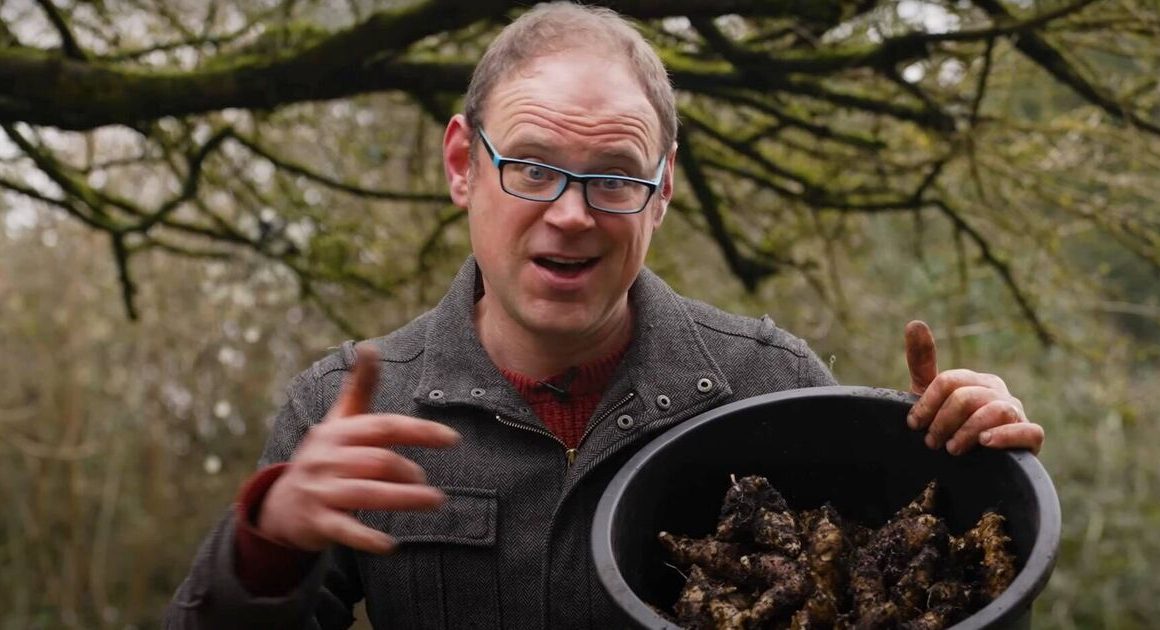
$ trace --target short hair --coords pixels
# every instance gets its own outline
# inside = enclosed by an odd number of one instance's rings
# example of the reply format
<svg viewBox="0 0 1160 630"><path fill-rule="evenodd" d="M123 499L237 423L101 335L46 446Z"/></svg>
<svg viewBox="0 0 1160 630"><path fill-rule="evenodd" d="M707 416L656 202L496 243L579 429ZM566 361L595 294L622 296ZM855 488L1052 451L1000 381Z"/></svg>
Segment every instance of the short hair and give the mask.
<svg viewBox="0 0 1160 630"><path fill-rule="evenodd" d="M658 117L661 132L660 145L661 155L666 154L676 138L678 124L674 93L667 71L656 52L631 23L611 9L559 1L541 4L526 12L502 30L489 46L475 68L466 94L464 110L468 124L475 128L479 127L487 99L497 83L541 57L563 51L579 49L613 50L619 53L640 85Z"/></svg>

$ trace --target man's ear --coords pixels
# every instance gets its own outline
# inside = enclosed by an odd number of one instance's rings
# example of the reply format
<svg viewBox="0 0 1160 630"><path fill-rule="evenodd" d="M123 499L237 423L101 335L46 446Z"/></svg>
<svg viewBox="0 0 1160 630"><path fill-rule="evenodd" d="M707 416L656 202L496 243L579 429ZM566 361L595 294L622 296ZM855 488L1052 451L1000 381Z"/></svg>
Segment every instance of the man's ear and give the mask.
<svg viewBox="0 0 1160 630"><path fill-rule="evenodd" d="M658 203L657 212L654 218L654 227L659 227L663 221L674 192L674 173L677 147L677 143L674 142L668 154L660 185L657 192L659 198Z"/></svg>
<svg viewBox="0 0 1160 630"><path fill-rule="evenodd" d="M452 202L458 207L466 209L468 205L472 162L471 157L471 147L472 131L463 114L455 114L448 123L443 140L443 163Z"/></svg>

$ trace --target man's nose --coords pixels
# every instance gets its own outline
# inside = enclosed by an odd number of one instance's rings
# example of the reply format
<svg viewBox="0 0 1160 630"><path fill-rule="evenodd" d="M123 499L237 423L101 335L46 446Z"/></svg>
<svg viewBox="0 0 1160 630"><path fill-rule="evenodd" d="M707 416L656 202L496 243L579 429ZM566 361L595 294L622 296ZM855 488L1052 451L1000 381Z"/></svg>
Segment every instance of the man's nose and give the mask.
<svg viewBox="0 0 1160 630"><path fill-rule="evenodd" d="M544 221L561 230L568 231L577 231L590 228L595 224L595 220L585 198L583 186L580 182L569 182L561 196L555 201L550 203L544 214Z"/></svg>

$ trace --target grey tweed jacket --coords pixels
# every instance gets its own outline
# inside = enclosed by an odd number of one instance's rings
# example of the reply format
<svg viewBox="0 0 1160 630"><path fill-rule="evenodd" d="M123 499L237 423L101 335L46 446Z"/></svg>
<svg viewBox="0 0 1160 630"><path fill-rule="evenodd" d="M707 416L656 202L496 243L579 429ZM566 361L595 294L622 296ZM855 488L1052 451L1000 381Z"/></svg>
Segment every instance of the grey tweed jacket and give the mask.
<svg viewBox="0 0 1160 630"><path fill-rule="evenodd" d="M398 413L444 422L464 436L460 446L449 450L397 449L426 469L430 483L444 489L449 500L439 511L427 513L362 512L360 520L391 534L401 546L385 557L336 546L322 556L300 587L283 597L251 597L234 575L233 513L227 514L207 537L166 612L167 628L348 628L353 621L351 607L362 598L375 628L612 628L626 625L600 586L590 562L589 527L601 492L622 463L655 435L707 409L750 396L792 388L835 384L830 373L802 341L778 328L769 320L736 316L680 296L646 268L629 291L635 315L634 338L573 457L542 424L485 353L472 324L472 309L480 291L475 260L469 257L440 305L388 336L374 340L382 355L381 380L373 400L374 411ZM288 459L308 428L323 419L355 357L349 341L337 352L319 361L292 381L287 404L280 410L260 462L263 466Z"/></svg>

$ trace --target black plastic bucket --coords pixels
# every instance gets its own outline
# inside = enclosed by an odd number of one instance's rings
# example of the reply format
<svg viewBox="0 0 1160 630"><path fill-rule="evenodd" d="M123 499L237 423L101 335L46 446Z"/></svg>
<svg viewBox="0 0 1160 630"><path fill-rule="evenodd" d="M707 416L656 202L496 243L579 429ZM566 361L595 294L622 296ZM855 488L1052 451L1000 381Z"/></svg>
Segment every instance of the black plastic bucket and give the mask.
<svg viewBox="0 0 1160 630"><path fill-rule="evenodd" d="M915 396L897 391L859 387L823 387L787 391L747 399L701 414L659 436L628 461L611 481L598 505L591 538L596 569L605 589L628 617L644 628L674 628L648 606L671 610L684 580L668 565L656 537L660 530L704 537L712 532L731 475L764 474L795 508L811 508L830 500L842 515L878 526L921 491L927 482L936 478L941 486L938 510L954 534L968 530L987 509L996 509L1006 517L1019 571L1010 588L986 607L952 627L959 630L981 628L1029 628L1032 602L1048 581L1058 552L1061 523L1058 499L1051 480L1038 460L1030 453L982 449L957 457L925 447L922 433L909 430L904 421Z"/></svg>

